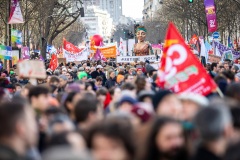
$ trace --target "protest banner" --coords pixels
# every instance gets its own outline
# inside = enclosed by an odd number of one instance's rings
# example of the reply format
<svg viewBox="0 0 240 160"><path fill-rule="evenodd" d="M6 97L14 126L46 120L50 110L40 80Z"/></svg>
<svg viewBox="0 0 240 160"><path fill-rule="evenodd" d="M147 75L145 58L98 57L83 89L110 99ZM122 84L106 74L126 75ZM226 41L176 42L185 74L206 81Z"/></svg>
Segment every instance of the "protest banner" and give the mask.
<svg viewBox="0 0 240 160"><path fill-rule="evenodd" d="M17 46L17 47L21 47L22 43L22 32L18 30L12 29L11 30L11 43Z"/></svg>
<svg viewBox="0 0 240 160"><path fill-rule="evenodd" d="M146 56L118 56L116 61L118 62L116 63L121 63L130 62L139 61L146 62L144 61L149 60L151 62L155 62L156 60L156 56L154 55L150 55Z"/></svg>
<svg viewBox="0 0 240 160"><path fill-rule="evenodd" d="M218 50L221 56L224 56L224 53L227 51L232 51L233 59L236 59L240 57L240 52L236 51L232 48L230 48L218 42L214 41L213 44Z"/></svg>
<svg viewBox="0 0 240 160"><path fill-rule="evenodd" d="M115 44L114 46L100 47L95 47L97 46L91 47L91 49L95 54L98 48L102 54L105 58L116 58L117 49Z"/></svg>
<svg viewBox="0 0 240 160"><path fill-rule="evenodd" d="M18 63L19 59L19 50L13 50L11 54L12 54L12 65L14 65Z"/></svg>
<svg viewBox="0 0 240 160"><path fill-rule="evenodd" d="M67 63L66 58L58 58L58 64L59 64L63 63L65 65Z"/></svg>
<svg viewBox="0 0 240 160"><path fill-rule="evenodd" d="M21 58L24 59L30 59L30 54L29 47L22 47L21 50Z"/></svg>
<svg viewBox="0 0 240 160"><path fill-rule="evenodd" d="M68 51L64 49L63 50L63 55L65 59L66 57L66 61L68 62L81 61L89 59L87 58L89 57L85 54L84 54L83 50L82 52L74 53Z"/></svg>
<svg viewBox="0 0 240 160"><path fill-rule="evenodd" d="M213 63L217 63L221 61L221 57L216 55L210 54L208 56L208 62Z"/></svg>
<svg viewBox="0 0 240 160"><path fill-rule="evenodd" d="M192 54L190 48L186 44L184 40L176 28L173 23L170 23L167 31L164 49L162 58L160 62L160 68L158 74L158 80L157 84L162 88L171 90L176 93L187 92L191 92L203 95L207 95L216 90L217 87L213 79L209 75L203 67L200 62L194 54Z"/></svg>
<svg viewBox="0 0 240 160"><path fill-rule="evenodd" d="M215 32L217 29L218 28L217 23L216 6L215 8L214 0L204 0L205 9L207 22L208 26L208 32Z"/></svg>
<svg viewBox="0 0 240 160"><path fill-rule="evenodd" d="M21 10L20 5L18 0L12 0L8 2L11 2L10 14L8 24L11 24L24 23L24 22Z"/></svg>
<svg viewBox="0 0 240 160"><path fill-rule="evenodd" d="M0 59L8 60L12 60L12 56L11 51L12 51L12 47L8 46L0 45Z"/></svg>
<svg viewBox="0 0 240 160"><path fill-rule="evenodd" d="M19 61L17 65L18 65L19 73L19 77L25 78L36 79L45 79L46 77L46 71L45 66L43 61L37 60L23 60Z"/></svg>

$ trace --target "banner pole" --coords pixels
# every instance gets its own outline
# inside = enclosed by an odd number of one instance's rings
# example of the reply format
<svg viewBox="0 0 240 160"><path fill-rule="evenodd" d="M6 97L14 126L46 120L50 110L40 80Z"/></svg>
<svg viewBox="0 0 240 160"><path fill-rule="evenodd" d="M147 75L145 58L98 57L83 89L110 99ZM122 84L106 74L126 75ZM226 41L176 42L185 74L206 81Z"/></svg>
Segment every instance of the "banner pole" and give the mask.
<svg viewBox="0 0 240 160"><path fill-rule="evenodd" d="M224 98L224 95L218 86L217 89L218 90L216 90L220 97L223 98Z"/></svg>

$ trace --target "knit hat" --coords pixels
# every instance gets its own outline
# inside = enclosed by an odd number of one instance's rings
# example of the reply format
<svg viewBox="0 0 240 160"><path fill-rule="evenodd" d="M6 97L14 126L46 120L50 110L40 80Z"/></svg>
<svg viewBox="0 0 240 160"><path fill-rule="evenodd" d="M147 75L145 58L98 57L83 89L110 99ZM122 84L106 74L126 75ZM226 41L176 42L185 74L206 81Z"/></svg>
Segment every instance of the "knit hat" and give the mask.
<svg viewBox="0 0 240 160"><path fill-rule="evenodd" d="M87 73L85 72L80 72L78 75L78 79L80 80L85 77L87 77Z"/></svg>
<svg viewBox="0 0 240 160"><path fill-rule="evenodd" d="M160 91L156 93L153 97L152 101L154 109L156 110L160 102L167 96L173 94L171 91L167 90L160 90Z"/></svg>
<svg viewBox="0 0 240 160"><path fill-rule="evenodd" d="M127 102L133 105L137 103L137 100L129 96L123 96L120 100L118 104L119 107L121 105L125 102Z"/></svg>
<svg viewBox="0 0 240 160"><path fill-rule="evenodd" d="M151 117L151 115L144 109L137 106L136 106L134 107L133 107L131 111L132 113L133 114L139 118L140 118L142 122L147 122Z"/></svg>

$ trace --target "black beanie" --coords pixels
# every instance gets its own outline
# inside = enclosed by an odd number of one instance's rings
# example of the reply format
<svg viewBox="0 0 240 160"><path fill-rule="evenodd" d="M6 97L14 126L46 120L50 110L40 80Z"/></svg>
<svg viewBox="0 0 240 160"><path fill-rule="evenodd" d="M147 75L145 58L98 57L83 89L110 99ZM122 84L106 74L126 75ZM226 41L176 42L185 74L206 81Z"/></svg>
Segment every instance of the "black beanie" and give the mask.
<svg viewBox="0 0 240 160"><path fill-rule="evenodd" d="M166 90L161 90L157 92L153 97L152 101L154 109L155 111L157 108L159 103L167 96L174 93L170 92L172 91Z"/></svg>

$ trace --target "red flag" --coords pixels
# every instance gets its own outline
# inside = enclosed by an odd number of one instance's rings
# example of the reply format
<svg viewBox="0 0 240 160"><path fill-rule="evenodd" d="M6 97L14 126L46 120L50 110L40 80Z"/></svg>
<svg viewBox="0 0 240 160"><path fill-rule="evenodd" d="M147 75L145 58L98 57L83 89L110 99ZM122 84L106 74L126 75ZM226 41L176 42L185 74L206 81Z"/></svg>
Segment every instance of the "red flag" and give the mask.
<svg viewBox="0 0 240 160"><path fill-rule="evenodd" d="M193 54L176 28L173 23L170 23L166 36L165 44L162 58L160 64L158 83L159 86L166 89L169 89L177 93L184 92L191 92L200 94L207 95L217 88L216 84L213 80L208 74L194 54Z"/></svg>
<svg viewBox="0 0 240 160"><path fill-rule="evenodd" d="M52 54L51 60L49 66L49 68L53 71L57 68L58 64L57 54L56 56L56 54Z"/></svg>
<svg viewBox="0 0 240 160"><path fill-rule="evenodd" d="M76 47L76 46L69 42L64 39L63 42L63 47L66 51L74 53L78 53L82 51L84 49L80 49Z"/></svg>

